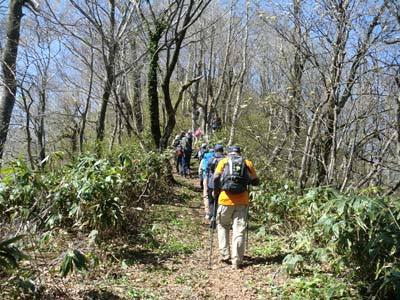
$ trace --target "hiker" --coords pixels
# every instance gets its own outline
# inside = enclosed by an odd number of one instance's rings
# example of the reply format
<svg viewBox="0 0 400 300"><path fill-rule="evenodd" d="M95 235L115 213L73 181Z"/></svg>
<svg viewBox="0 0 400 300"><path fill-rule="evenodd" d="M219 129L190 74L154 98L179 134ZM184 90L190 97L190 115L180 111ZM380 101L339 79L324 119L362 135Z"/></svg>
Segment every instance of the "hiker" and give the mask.
<svg viewBox="0 0 400 300"><path fill-rule="evenodd" d="M249 203L248 185L258 185L259 181L252 162L248 159L244 159L241 155L241 150L239 146L231 146L228 150L228 155L219 162L214 173L214 196L218 197L217 224L218 237L220 256L220 262L228 263L232 257L232 268L239 269L243 261L245 246L245 233L247 225L247 210ZM232 224L232 256L230 256L229 249L229 231Z"/></svg>
<svg viewBox="0 0 400 300"><path fill-rule="evenodd" d="M204 154L203 158L200 162L199 167L199 177L201 178L202 182L202 189L203 191L202 195L204 207L204 216L206 222L210 219L210 211L208 197L207 181L207 177L206 172L208 163L214 156L214 150L215 149L211 148Z"/></svg>
<svg viewBox="0 0 400 300"><path fill-rule="evenodd" d="M224 149L222 145L220 144L216 144L214 148L214 157L208 161L206 169L207 187L207 193L208 203L210 214L209 218L211 219L209 220L215 220L216 204L217 206L216 200L213 195L214 187L214 173L217 166L220 160L221 161L224 157L224 152L223 154ZM214 223L210 223L211 226L215 226L215 221Z"/></svg>
<svg viewBox="0 0 400 300"><path fill-rule="evenodd" d="M188 175L190 175L190 161L192 153L192 149L193 137L191 131L188 131L182 139L181 141L181 145L183 150L183 172L185 177Z"/></svg>
<svg viewBox="0 0 400 300"><path fill-rule="evenodd" d="M207 145L206 143L203 143L198 151L196 152L195 157L196 158L199 160L199 168L198 172L200 185L201 190L203 190L203 180L204 182L203 174L201 168L201 161L206 153L208 152Z"/></svg>
<svg viewBox="0 0 400 300"><path fill-rule="evenodd" d="M195 156L195 158L197 158L200 162L203 159L204 155L207 151L207 145L206 143L202 143L200 147Z"/></svg>
<svg viewBox="0 0 400 300"><path fill-rule="evenodd" d="M194 133L193 135L195 140L195 144L203 135L203 132L199 126Z"/></svg>
<svg viewBox="0 0 400 300"><path fill-rule="evenodd" d="M212 131L214 132L220 130L222 125L222 121L218 114L216 114L214 118L213 118L211 123Z"/></svg>
<svg viewBox="0 0 400 300"><path fill-rule="evenodd" d="M180 146L180 141L181 137L178 133L178 135L176 135L171 145L171 146L175 151L175 163L176 171L179 175L180 171L181 160L183 156L183 152Z"/></svg>
<svg viewBox="0 0 400 300"><path fill-rule="evenodd" d="M176 172L181 175L183 175L184 166L183 162L183 158L184 154L183 149L181 143L182 138L185 136L185 132L182 133L177 135L176 135L171 145L172 147L175 151L175 162Z"/></svg>

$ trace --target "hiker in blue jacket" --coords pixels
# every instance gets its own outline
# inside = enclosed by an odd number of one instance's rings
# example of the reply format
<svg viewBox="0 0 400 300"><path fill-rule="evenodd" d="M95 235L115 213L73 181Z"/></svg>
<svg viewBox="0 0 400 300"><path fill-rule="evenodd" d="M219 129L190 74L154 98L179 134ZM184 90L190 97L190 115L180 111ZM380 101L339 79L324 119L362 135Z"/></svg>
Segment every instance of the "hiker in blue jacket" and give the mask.
<svg viewBox="0 0 400 300"><path fill-rule="evenodd" d="M216 167L218 165L219 161L223 159L225 157L223 151L224 153L224 147L220 144L216 144L214 148L214 155L212 158L208 160L206 169L207 187L207 195L209 210L210 214L208 215L211 221L214 217L215 219L216 207L217 203L216 202L213 195L214 185L214 180L213 178ZM215 222L213 223L215 227Z"/></svg>
<svg viewBox="0 0 400 300"><path fill-rule="evenodd" d="M208 195L207 188L208 190L207 183L207 177L206 173L208 162L208 161L214 157L214 149L212 148L213 149L209 149L209 151L204 154L203 158L200 163L199 168L199 177L203 178L203 195L202 193L204 207L205 217L207 221L209 220L210 212L208 200Z"/></svg>

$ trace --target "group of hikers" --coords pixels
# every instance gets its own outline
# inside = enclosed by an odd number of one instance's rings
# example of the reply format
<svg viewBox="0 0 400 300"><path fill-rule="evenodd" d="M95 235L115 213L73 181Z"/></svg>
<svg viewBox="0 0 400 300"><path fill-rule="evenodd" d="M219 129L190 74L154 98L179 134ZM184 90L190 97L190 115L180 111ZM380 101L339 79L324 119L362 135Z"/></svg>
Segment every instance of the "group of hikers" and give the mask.
<svg viewBox="0 0 400 300"><path fill-rule="evenodd" d="M202 193L204 208L204 217L211 229L217 228L220 259L222 263L232 263L232 268L237 269L242 266L245 248L245 239L247 224L249 198L248 185L258 185L259 181L253 164L250 160L243 157L239 146L229 146L225 153L223 145L217 144L212 147L203 142L195 155L200 161L198 172ZM190 173L190 157L193 151L191 147L184 148L188 143L192 143L191 136L191 132L180 135L180 143L177 147L182 147L182 156L177 156L177 172L185 176ZM232 230L231 252L230 253L229 240L229 233L231 228Z"/></svg>
<svg viewBox="0 0 400 300"><path fill-rule="evenodd" d="M181 175L186 177L191 175L191 170L190 163L193 150L193 142L194 136L191 131L182 131L181 134L176 135L172 143L172 146L175 150L175 162L176 172Z"/></svg>

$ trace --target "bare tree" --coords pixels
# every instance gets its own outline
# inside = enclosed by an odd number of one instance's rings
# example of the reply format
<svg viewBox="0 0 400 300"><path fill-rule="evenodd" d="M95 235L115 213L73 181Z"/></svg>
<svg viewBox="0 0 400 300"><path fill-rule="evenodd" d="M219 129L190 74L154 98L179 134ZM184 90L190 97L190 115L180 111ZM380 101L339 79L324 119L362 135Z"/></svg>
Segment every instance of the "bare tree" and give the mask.
<svg viewBox="0 0 400 300"><path fill-rule="evenodd" d="M236 96L236 100L234 106L232 118L232 121L228 143L228 145L232 145L234 141L235 134L239 113L240 106L242 102L242 98L244 85L244 79L246 74L248 70L248 48L249 26L249 0L246 3L246 8L245 27L243 41L244 45L243 46L243 50L241 59L242 61L242 65L238 77L238 88Z"/></svg>
<svg viewBox="0 0 400 300"><path fill-rule="evenodd" d="M30 0L10 0L9 5L7 27L7 41L3 53L1 69L1 74L2 84L0 95L0 159L3 157L4 147L7 137L10 122L14 106L17 89L16 78L16 64L17 60L21 21L23 16L22 8L26 6L35 10L38 8L38 4L34 1Z"/></svg>
<svg viewBox="0 0 400 300"><path fill-rule="evenodd" d="M144 5L143 1L138 1L136 6L138 13L144 22L148 37L148 52L149 62L147 78L147 89L151 119L150 118L152 136L154 144L157 149L165 149L168 144L168 140L175 126L176 121L175 116L178 105L173 106L170 91L170 84L171 78L177 64L182 46L188 30L199 18L210 2L210 0L199 1L189 0L190 1L180 0L167 5L161 12L156 13L150 2L146 2L149 17L146 17ZM158 83L159 53L165 49L166 55L165 71L161 85L163 93L163 98L167 116L167 120L162 134L161 131L160 116L159 112ZM160 41L164 35L164 43L160 46ZM189 87L185 84L181 89L186 89ZM190 84L195 81L189 81Z"/></svg>

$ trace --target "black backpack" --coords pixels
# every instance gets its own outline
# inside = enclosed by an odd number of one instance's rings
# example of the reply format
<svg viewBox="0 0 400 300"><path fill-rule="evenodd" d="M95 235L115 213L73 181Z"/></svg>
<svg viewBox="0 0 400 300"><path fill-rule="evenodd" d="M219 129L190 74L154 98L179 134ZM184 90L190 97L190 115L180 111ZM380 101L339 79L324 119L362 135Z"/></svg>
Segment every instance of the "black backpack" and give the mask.
<svg viewBox="0 0 400 300"><path fill-rule="evenodd" d="M181 146L182 146L184 151L187 152L192 152L192 146L189 138L188 137L184 137L181 141Z"/></svg>
<svg viewBox="0 0 400 300"><path fill-rule="evenodd" d="M220 160L221 160L225 157L223 155L219 155L218 157L216 154L208 164L209 173L213 175L218 164Z"/></svg>
<svg viewBox="0 0 400 300"><path fill-rule="evenodd" d="M208 182L208 187L212 189L214 189L214 178L213 180L215 170L220 160L221 160L225 157L222 155L216 155L209 161L207 166Z"/></svg>
<svg viewBox="0 0 400 300"><path fill-rule="evenodd" d="M249 174L248 169L245 163L245 159L243 157L234 155L236 156L229 156L227 162L224 167L221 180L221 189L228 192L235 194L241 193L247 190L247 186L250 182L250 178Z"/></svg>
<svg viewBox="0 0 400 300"><path fill-rule="evenodd" d="M179 146L181 142L180 139L175 139L173 142L173 147L175 147L175 148Z"/></svg>

